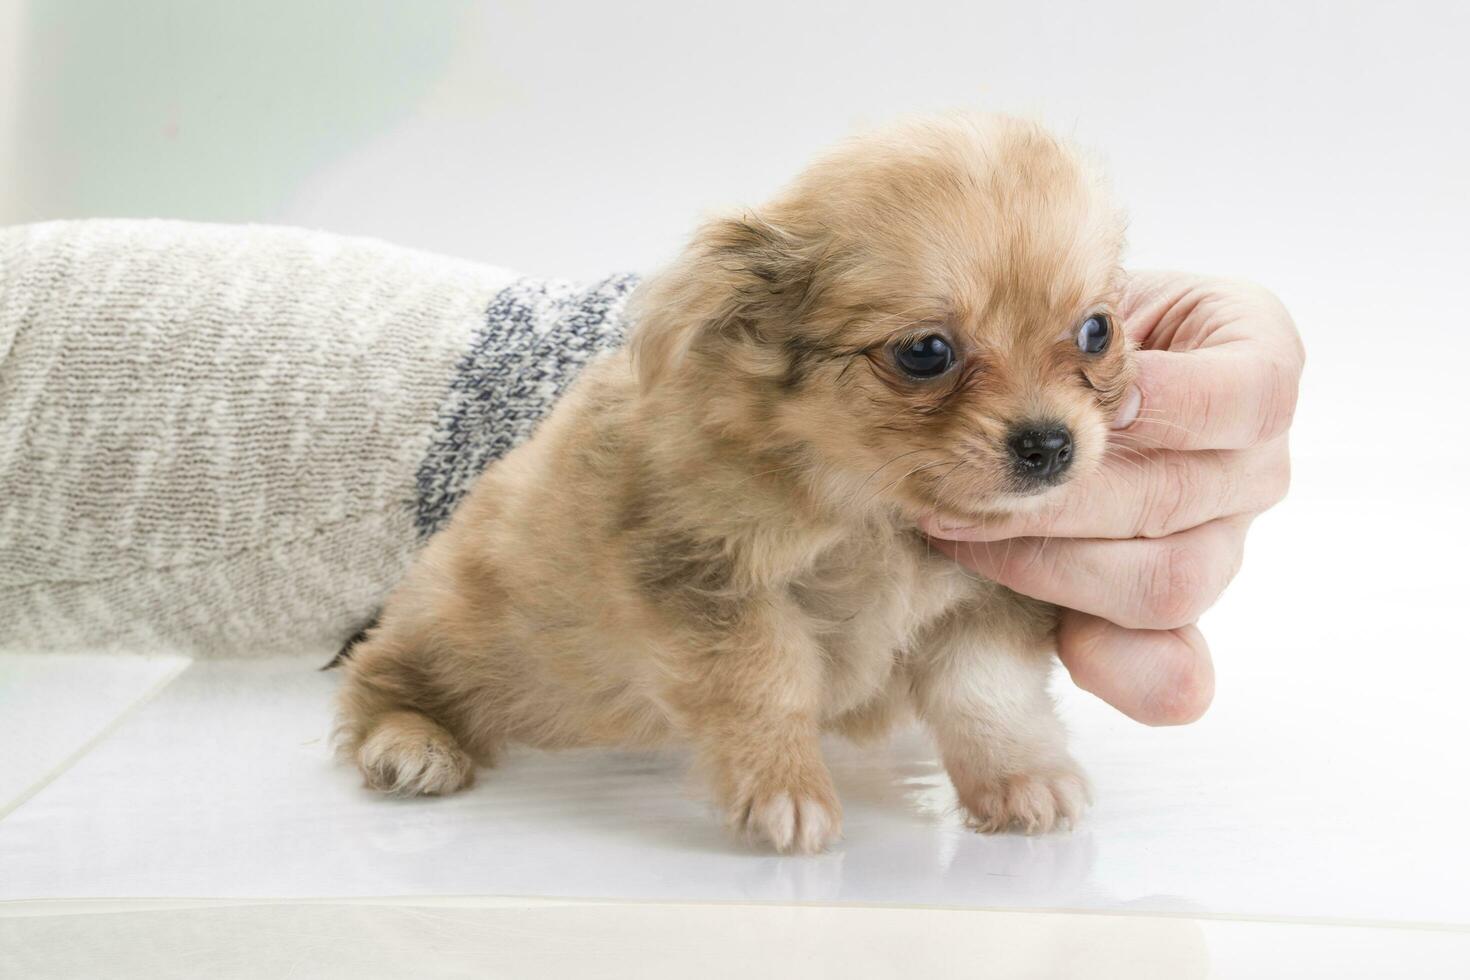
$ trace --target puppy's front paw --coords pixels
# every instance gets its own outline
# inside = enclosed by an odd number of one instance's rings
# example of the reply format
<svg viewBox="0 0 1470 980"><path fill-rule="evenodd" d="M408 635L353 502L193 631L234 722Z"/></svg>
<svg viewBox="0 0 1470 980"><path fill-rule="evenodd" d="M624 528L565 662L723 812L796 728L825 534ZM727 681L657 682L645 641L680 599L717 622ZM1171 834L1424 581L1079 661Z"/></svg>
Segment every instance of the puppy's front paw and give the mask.
<svg viewBox="0 0 1470 980"><path fill-rule="evenodd" d="M1073 828L1090 802L1091 795L1086 779L1075 765L1066 764L990 779L964 780L968 785L958 786L961 802L968 814L967 824L980 832L991 833L1016 830L1029 834L1047 833L1064 825Z"/></svg>
<svg viewBox="0 0 1470 980"><path fill-rule="evenodd" d="M398 712L384 717L357 751L357 760L368 786L396 795L438 795L452 792L473 783L474 763L449 732L428 717L411 712Z"/></svg>
<svg viewBox="0 0 1470 980"><path fill-rule="evenodd" d="M730 822L735 829L747 836L762 839L782 853L814 854L824 850L841 836L842 808L825 772L821 777L807 780L757 781L729 809Z"/></svg>

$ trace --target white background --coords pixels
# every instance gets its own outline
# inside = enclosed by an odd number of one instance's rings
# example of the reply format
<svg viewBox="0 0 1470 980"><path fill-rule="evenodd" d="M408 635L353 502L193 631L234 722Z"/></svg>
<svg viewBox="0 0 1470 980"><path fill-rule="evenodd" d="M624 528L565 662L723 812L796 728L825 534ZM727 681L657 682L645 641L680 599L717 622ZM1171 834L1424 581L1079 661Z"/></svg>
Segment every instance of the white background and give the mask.
<svg viewBox="0 0 1470 980"><path fill-rule="evenodd" d="M1335 544L1340 559L1363 556L1363 538L1445 537L1443 504L1465 468L1459 401L1469 198L1470 6L1457 3L766 3L516 3L257 0L249 4L0 0L0 123L14 134L0 143L0 222L88 216L152 216L300 224L369 235L549 276L583 277L651 268L674 252L703 212L762 199L833 138L899 114L971 105L1037 115L1103 155L1131 212L1132 261L1258 279L1278 291L1296 314L1311 353L1297 449L1299 498L1375 491L1394 512L1361 513ZM1445 583L1457 549L1448 543L1415 561L1365 569L1365 577Z"/></svg>
<svg viewBox="0 0 1470 980"><path fill-rule="evenodd" d="M400 810L430 843L359 828L366 847L397 854L357 880L312 873L310 845L286 875L252 854L188 840L186 814L155 823L147 809L181 802L150 788L137 806L99 816L89 788L163 784L173 762L119 775L131 758L156 758L170 720L206 717L232 706L267 732L317 730L238 696L226 676L182 681L78 764L0 821L0 859L25 853L7 898L74 895L296 895L495 892L682 898L736 897L1104 908L1469 924L1467 644L1462 629L1470 523L1465 503L1470 171L1470 7L1456 3L744 3L584 4L421 2L0 3L0 224L57 217L146 216L301 224L367 235L552 276L580 277L651 268L674 252L702 212L761 199L828 141L898 114L970 106L1034 114L1102 154L1130 211L1133 262L1254 278L1276 289L1297 317L1310 357L1293 444L1297 478L1289 501L1257 523L1242 576L1205 623L1220 673L1216 709L1189 731L1139 730L1081 694L1063 698L1101 798L1088 834L1065 845L1003 851L1004 870L978 891L949 870L1000 854L858 812L842 864L774 865L676 840L661 852L647 839L598 838L604 809L554 839L529 832L526 854L557 854L567 844L617 857L567 874L521 869L497 883L493 848L480 839L480 864L455 863L467 831L447 813L518 825L497 807L493 778L447 810ZM260 778L259 761L209 767L207 785L232 799L228 829L253 826L239 780ZM320 778L337 799L353 790L318 760L269 786L298 794ZM64 876L31 845L60 826L83 842ZM600 762L547 761L572 799ZM97 875L120 841L140 842L146 863ZM53 764L111 723L77 721ZM325 691L291 682L294 701L325 711ZM645 800L639 823L686 826ZM207 852L224 875L212 892L196 857ZM522 806L535 766L508 774ZM65 668L35 692L64 692ZM147 690L159 668L122 690ZM301 831L273 808L280 832ZM618 762L636 783L643 763Z"/></svg>

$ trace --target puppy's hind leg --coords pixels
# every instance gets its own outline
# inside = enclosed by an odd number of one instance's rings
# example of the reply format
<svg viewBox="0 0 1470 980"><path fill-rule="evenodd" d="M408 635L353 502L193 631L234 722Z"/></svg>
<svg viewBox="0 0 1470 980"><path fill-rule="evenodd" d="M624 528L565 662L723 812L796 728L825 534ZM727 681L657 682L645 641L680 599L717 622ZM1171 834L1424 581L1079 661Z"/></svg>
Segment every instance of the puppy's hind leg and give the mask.
<svg viewBox="0 0 1470 980"><path fill-rule="evenodd" d="M356 648L345 665L346 675L339 703L338 747L342 754L357 764L368 786L395 795L442 795L469 786L474 780L475 762L452 732L434 717L444 699L435 695L433 682L421 660L423 653L398 647L386 638L371 636Z"/></svg>

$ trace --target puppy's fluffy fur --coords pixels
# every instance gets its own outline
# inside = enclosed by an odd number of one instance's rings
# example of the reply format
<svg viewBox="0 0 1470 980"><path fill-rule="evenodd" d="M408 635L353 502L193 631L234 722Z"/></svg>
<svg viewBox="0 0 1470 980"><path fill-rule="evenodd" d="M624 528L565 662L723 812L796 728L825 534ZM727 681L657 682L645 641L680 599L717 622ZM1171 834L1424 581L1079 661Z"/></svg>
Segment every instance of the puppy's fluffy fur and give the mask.
<svg viewBox="0 0 1470 980"><path fill-rule="evenodd" d="M510 741L545 747L692 742L729 822L783 850L819 851L840 834L840 806L818 744L822 731L872 738L912 710L932 730L961 802L978 829L1040 832L1076 818L1088 794L1047 694L1056 611L965 572L929 547L915 528L921 514L971 521L1036 503L1052 485L1020 478L1006 440L1020 425L1065 425L1074 440L1073 479L1099 465L1109 421L1128 385L1126 348L1117 325L1106 351L1088 354L1077 343L1078 324L1109 312L1120 288L1121 218L1080 156L1033 125L1005 118L960 116L913 123L848 142L817 162L764 208L707 223L673 266L640 287L629 348L589 368L531 440L488 469L445 530L433 539L346 665L339 739L372 786L398 793L445 793L463 786ZM954 352L954 366L935 379L912 377L898 357L919 339L939 335Z"/></svg>

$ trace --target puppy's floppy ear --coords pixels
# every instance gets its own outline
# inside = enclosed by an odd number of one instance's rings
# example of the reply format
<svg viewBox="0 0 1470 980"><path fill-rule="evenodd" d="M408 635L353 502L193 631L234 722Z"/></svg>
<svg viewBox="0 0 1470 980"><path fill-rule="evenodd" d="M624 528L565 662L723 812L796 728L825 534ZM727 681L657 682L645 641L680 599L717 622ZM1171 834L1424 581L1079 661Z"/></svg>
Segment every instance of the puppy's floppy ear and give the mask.
<svg viewBox="0 0 1470 980"><path fill-rule="evenodd" d="M672 265L643 284L631 301L633 328L630 346L640 385L647 391L675 372L693 349L727 341L768 339L768 329L798 315L810 296L814 260L811 247L795 234L752 212L708 221Z"/></svg>

